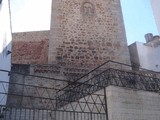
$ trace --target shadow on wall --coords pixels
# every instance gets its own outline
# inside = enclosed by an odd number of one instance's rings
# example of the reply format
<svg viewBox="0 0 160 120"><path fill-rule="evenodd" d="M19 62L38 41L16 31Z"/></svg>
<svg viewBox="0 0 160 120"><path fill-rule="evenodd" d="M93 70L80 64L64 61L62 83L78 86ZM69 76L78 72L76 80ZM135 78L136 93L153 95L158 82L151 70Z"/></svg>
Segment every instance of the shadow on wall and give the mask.
<svg viewBox="0 0 160 120"><path fill-rule="evenodd" d="M1 44L0 49L1 47L0 51L1 49L0 54L0 70L6 70L10 71L11 67L11 42L7 45L6 46L6 41L4 38L2 41L2 45L1 43L0 46ZM8 91L8 87L9 87L8 83L5 83L1 81L9 82L10 75L9 77L8 73L0 71L0 105L4 105L6 104L7 96L7 95L1 93L5 93L3 92L7 93Z"/></svg>

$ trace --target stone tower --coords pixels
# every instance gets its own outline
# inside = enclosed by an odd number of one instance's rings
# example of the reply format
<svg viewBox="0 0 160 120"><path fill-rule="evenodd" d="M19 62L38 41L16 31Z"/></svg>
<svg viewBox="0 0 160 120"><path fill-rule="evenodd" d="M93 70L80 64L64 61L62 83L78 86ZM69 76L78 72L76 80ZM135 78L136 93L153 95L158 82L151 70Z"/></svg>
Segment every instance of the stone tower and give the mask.
<svg viewBox="0 0 160 120"><path fill-rule="evenodd" d="M12 59L12 63L21 64L59 64L64 66L75 67L89 67L93 68L109 60L111 60L129 64L130 62L129 54L127 44L124 26L121 7L120 0L52 0L51 28L50 31L40 31L20 33L14 33L13 36Z"/></svg>
<svg viewBox="0 0 160 120"><path fill-rule="evenodd" d="M51 27L49 39L49 48L48 63L56 63L64 65L71 66L70 65L78 67L87 67L91 66L92 67L97 66L109 60L118 61L124 63L130 63L130 61L125 32L123 20L121 7L120 0L52 0L52 4Z"/></svg>

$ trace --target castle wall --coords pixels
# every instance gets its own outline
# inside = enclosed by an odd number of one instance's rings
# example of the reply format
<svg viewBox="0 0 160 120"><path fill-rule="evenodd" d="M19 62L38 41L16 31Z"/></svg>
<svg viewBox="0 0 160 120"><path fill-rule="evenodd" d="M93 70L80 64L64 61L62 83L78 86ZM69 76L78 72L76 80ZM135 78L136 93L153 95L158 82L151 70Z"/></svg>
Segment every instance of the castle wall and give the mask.
<svg viewBox="0 0 160 120"><path fill-rule="evenodd" d="M52 3L52 18L49 42L49 60L48 58L49 63L56 63L64 65L76 66L83 67L81 66L90 67L96 66L110 60L118 61L124 63L130 63L129 55L126 38L120 2L120 0L82 0L69 0L65 1L53 0Z"/></svg>
<svg viewBox="0 0 160 120"><path fill-rule="evenodd" d="M88 72L90 72L86 69L66 68L55 65L42 65L16 64L12 64L12 68L11 71L16 72L18 72L18 74L14 73L10 73L9 96L8 94L7 105L11 107L26 107L37 108L50 109L48 108L53 109L53 107L49 97L51 97L53 104L55 101L55 92L65 87L67 84L83 75ZM32 98L26 96L34 96L33 99ZM41 99L37 97L42 97L42 99ZM29 76L29 75L33 75L34 76ZM49 99L44 99L47 98Z"/></svg>
<svg viewBox="0 0 160 120"><path fill-rule="evenodd" d="M23 95L24 88L23 84L25 84L25 81L27 77L25 75L11 74L10 75L10 83L17 83L22 85L10 84L9 85L9 94L12 94ZM17 107L20 107L22 103L23 97L21 96L8 95L7 100L7 106L13 105ZM20 64L22 65L12 65L11 71L17 72L25 74L29 74L30 72L30 65L24 65Z"/></svg>
<svg viewBox="0 0 160 120"><path fill-rule="evenodd" d="M13 50L12 57L12 63L21 64L46 64L48 61L48 39L49 31L38 31L34 32L30 32L18 33L13 33L13 43L12 52Z"/></svg>
<svg viewBox="0 0 160 120"><path fill-rule="evenodd" d="M83 0L85 1L77 0L69 0L65 1L53 0L52 3L51 26L51 30L49 31L28 32L24 33L13 33L13 46L12 63L21 64L43 64L52 63L74 67L89 67L93 68L109 60L112 60L124 63L130 64L130 60L129 55L126 38L121 7L120 0L113 1L109 0L104 1L102 0Z"/></svg>
<svg viewBox="0 0 160 120"><path fill-rule="evenodd" d="M67 79L66 82L57 80L56 82L54 79L57 79L65 80L65 76L59 72L61 71L59 67L53 65L47 66L40 65L40 66L35 65L17 64L13 64L12 67L11 71L17 72L21 74L19 74L11 73L10 75L9 94L7 100L7 106L14 107L19 107L44 108L50 109L53 107L51 101L49 100L54 98L56 90L54 89L59 89L64 87L67 83ZM34 96L33 99L27 96ZM46 79L48 78L53 78L53 79ZM33 76L28 76L30 75L35 75ZM42 99L38 97L40 97L44 98ZM40 77L35 77L35 76L39 76ZM54 104L54 100L52 101ZM48 98L48 99L44 99L45 98ZM43 78L46 77L48 77L47 78ZM52 98L49 99L49 98L50 97Z"/></svg>

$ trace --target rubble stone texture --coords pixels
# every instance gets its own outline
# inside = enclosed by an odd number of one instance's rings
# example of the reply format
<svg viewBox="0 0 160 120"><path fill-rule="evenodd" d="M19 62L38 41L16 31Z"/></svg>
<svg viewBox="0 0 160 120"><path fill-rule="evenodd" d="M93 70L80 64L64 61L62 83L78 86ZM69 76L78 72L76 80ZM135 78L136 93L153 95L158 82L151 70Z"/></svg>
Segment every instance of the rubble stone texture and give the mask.
<svg viewBox="0 0 160 120"><path fill-rule="evenodd" d="M48 39L49 31L42 31L38 32L31 32L17 33L13 34L13 38L12 51L12 63L25 64L44 64L48 62Z"/></svg>
<svg viewBox="0 0 160 120"><path fill-rule="evenodd" d="M130 63L129 55L125 33L121 8L120 0L62 0L64 1L57 0L53 0L52 3L51 26L51 30L49 31L36 32L24 33L18 33L15 35L13 35L13 62L20 64L24 63L25 64L46 64L50 63L77 67L95 67L109 60L118 61L124 63Z"/></svg>
<svg viewBox="0 0 160 120"><path fill-rule="evenodd" d="M63 65L67 65L72 66L74 65L79 67L82 66L90 67L91 66L97 66L109 60L119 61L125 63L130 63L125 33L123 21L121 8L119 0L67 0L61 1L57 0L53 0L52 9L52 20L50 33L49 46L49 56L48 63L59 63Z"/></svg>

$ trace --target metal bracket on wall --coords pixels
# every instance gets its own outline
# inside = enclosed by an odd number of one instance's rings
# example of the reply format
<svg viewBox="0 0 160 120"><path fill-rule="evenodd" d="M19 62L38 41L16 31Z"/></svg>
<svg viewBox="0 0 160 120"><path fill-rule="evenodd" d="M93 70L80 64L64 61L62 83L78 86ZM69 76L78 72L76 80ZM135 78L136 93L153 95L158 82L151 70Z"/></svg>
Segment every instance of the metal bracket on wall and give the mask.
<svg viewBox="0 0 160 120"><path fill-rule="evenodd" d="M7 55L8 55L12 53L10 50L7 50L6 56Z"/></svg>

